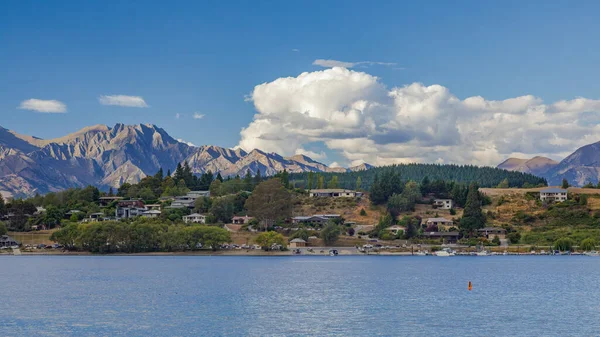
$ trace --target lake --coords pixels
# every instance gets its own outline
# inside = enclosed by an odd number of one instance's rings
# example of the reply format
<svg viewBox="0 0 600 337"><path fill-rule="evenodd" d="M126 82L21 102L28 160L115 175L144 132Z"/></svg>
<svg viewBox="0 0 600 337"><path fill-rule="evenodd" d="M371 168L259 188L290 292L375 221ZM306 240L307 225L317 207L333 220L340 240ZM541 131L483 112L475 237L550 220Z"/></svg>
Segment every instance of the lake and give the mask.
<svg viewBox="0 0 600 337"><path fill-rule="evenodd" d="M600 333L600 258L563 256L427 257L342 256L334 257L244 257L157 256L0 256L0 292L3 296L0 312L0 331L3 336L301 336L569 336L591 336ZM467 291L468 281L473 282L473 291Z"/></svg>

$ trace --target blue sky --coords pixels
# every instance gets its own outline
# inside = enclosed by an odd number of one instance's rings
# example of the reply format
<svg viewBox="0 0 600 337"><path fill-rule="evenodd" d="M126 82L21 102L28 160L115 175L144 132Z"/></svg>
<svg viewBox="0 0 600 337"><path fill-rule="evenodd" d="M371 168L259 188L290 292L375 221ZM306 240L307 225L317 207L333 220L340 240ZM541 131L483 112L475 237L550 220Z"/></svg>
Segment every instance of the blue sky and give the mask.
<svg viewBox="0 0 600 337"><path fill-rule="evenodd" d="M532 94L542 101L529 104L526 109L583 96L591 102L576 114L595 114L598 87L600 50L596 36L600 26L597 15L600 5L596 2L578 2L577 7L566 1L430 1L425 3L393 1L180 1L8 1L0 2L0 125L18 132L45 138L57 137L91 124L152 123L161 126L173 136L197 144L209 144L232 147L240 143L240 131L253 123L257 109L245 96L251 96L256 85L282 78L327 70L313 63L318 59L352 62L381 62L395 65L367 64L353 66L352 71L374 76L387 91L413 83L444 86L459 100L478 95L493 102ZM370 130L350 131L364 134L354 140L398 137L396 141L366 143L385 155L383 159L364 148L349 145L352 137L346 134L340 136L347 144L334 144L339 130L317 135L305 128L297 132L292 145L314 152L324 152L323 161L347 165L361 159L383 163L412 161L467 162L494 161L504 156L543 154L558 158L582 145L574 137L541 134L535 139L527 138L536 130L524 129L513 141L497 136L495 144L481 144L472 147L438 148L455 142L438 134L456 134L461 145L478 142L477 135L464 134L465 125L439 125L428 135L420 135L415 125L403 125L398 112L394 131L385 123ZM28 99L56 100L66 105L66 113L43 113L17 108ZM141 108L99 104L101 95L141 96L148 107ZM267 142L270 138L264 133L264 142L246 142L289 153L295 148ZM495 151L494 156L454 156L444 154L462 150L472 152ZM523 143L540 140L544 137L556 137L540 150L529 148ZM586 125L585 141L593 142L596 119ZM428 157L407 154L406 146L435 154ZM370 95L362 93L341 104L345 107ZM577 118L582 125L579 115L564 115L564 119ZM461 114L447 119L467 120ZM245 137L261 137L259 131ZM193 119L194 113L205 116L200 119ZM303 102L300 106L313 106L311 102ZM273 111L258 111L267 116Z"/></svg>

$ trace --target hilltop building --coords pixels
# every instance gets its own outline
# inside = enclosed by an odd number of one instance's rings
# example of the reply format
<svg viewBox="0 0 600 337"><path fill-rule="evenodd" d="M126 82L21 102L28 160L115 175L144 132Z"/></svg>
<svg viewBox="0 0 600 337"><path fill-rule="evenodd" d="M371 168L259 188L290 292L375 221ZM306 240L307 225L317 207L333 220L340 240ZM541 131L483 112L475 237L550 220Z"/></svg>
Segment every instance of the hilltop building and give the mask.
<svg viewBox="0 0 600 337"><path fill-rule="evenodd" d="M353 190L339 189L314 189L309 191L309 197L328 197L332 198L343 197L361 197L363 192L358 192Z"/></svg>
<svg viewBox="0 0 600 337"><path fill-rule="evenodd" d="M435 199L433 205L436 207L440 209L448 209L448 210L453 208L453 201L450 199Z"/></svg>
<svg viewBox="0 0 600 337"><path fill-rule="evenodd" d="M567 195L567 191L566 189L556 188L547 188L540 191L540 199L545 202L561 202L566 201L568 197Z"/></svg>

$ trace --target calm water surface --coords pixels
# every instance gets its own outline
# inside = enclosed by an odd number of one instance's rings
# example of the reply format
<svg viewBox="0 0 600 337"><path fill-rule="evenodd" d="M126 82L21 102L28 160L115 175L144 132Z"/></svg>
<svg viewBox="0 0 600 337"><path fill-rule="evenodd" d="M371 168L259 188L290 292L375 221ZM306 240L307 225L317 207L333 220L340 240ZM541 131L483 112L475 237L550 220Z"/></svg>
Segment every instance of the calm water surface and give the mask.
<svg viewBox="0 0 600 337"><path fill-rule="evenodd" d="M317 257L154 257L128 256L85 257L3 256L0 260L0 336L304 336L600 336L600 258L584 257ZM474 291L467 291L467 281L473 281Z"/></svg>

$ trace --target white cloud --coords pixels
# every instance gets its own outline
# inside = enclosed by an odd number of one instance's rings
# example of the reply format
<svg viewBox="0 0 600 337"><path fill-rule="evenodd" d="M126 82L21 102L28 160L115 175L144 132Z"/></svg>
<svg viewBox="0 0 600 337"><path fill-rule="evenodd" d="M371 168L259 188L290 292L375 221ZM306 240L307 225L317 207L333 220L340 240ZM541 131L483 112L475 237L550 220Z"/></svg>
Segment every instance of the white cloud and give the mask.
<svg viewBox="0 0 600 337"><path fill-rule="evenodd" d="M180 119L181 115L180 113L176 113L175 116L176 119Z"/></svg>
<svg viewBox="0 0 600 337"><path fill-rule="evenodd" d="M196 147L196 145L190 142L188 142L182 139L177 139L178 142L183 143L189 146Z"/></svg>
<svg viewBox="0 0 600 337"><path fill-rule="evenodd" d="M68 110L65 104L57 100L49 100L33 99L34 98L22 101L17 109L30 110L35 111L43 113L64 113Z"/></svg>
<svg viewBox="0 0 600 337"><path fill-rule="evenodd" d="M197 112L196 111L193 115L193 118L196 119L201 119L205 117L205 114L201 114Z"/></svg>
<svg viewBox="0 0 600 337"><path fill-rule="evenodd" d="M327 158L327 154L323 151L319 152L318 153L313 151L307 150L303 148L299 148L295 150L295 155L304 155L314 160L321 160Z"/></svg>
<svg viewBox="0 0 600 337"><path fill-rule="evenodd" d="M327 68L339 67L348 68L353 68L357 66L367 66L376 65L391 66L395 66L397 63L387 62L377 62L369 61L349 62L327 59L318 59L313 62L313 65L319 66ZM405 68L400 68L403 69Z"/></svg>
<svg viewBox="0 0 600 337"><path fill-rule="evenodd" d="M295 48L291 50L293 51L291 52L299 52L300 50Z"/></svg>
<svg viewBox="0 0 600 337"><path fill-rule="evenodd" d="M315 142L323 142L328 148L341 154L347 162L356 163L362 161L377 165L414 162L428 162L485 165L496 165L509 156L529 157L542 154L558 160L579 147L599 140L600 128L600 101L581 98L546 104L538 97L527 95L500 100L490 100L477 96L460 99L444 86L416 83L388 89L377 77L362 72L336 67L320 71L302 73L296 77L288 77L257 85L249 96L257 111L252 122L242 130L239 146L247 151L256 148L288 155L305 152L304 145Z"/></svg>
<svg viewBox="0 0 600 337"><path fill-rule="evenodd" d="M149 106L142 97L138 96L116 95L102 95L98 97L99 102L103 105L109 105L127 107L145 108Z"/></svg>

